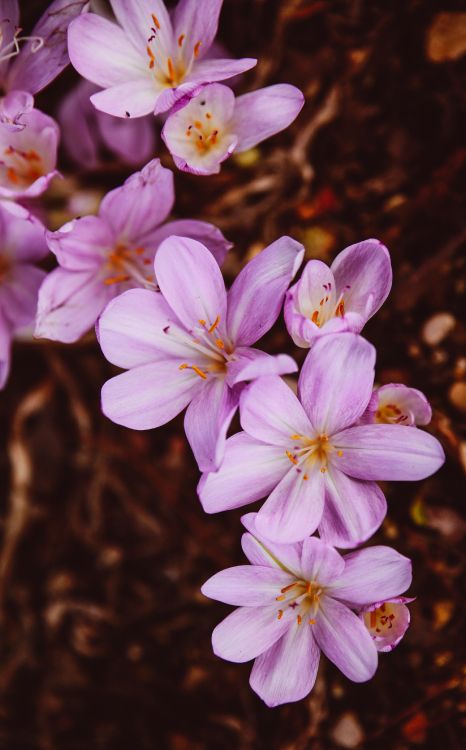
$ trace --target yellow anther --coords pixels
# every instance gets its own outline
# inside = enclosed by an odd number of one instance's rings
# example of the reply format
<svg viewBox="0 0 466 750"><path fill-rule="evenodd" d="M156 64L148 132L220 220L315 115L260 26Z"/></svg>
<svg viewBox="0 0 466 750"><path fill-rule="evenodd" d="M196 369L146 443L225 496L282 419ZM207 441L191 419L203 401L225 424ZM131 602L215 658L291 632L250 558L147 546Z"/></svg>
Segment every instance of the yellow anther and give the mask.
<svg viewBox="0 0 466 750"><path fill-rule="evenodd" d="M207 375L195 365L192 365L191 368L193 371L203 379L207 379Z"/></svg>
<svg viewBox="0 0 466 750"><path fill-rule="evenodd" d="M206 325L206 321L204 319L200 319L199 322L199 323L201 326L205 326Z"/></svg>
<svg viewBox="0 0 466 750"><path fill-rule="evenodd" d="M343 455L343 451L342 450L338 450L337 452L337 456L340 457L344 456Z"/></svg>
<svg viewBox="0 0 466 750"><path fill-rule="evenodd" d="M283 615L283 610L279 610L278 613L277 618L280 620Z"/></svg>
<svg viewBox="0 0 466 750"><path fill-rule="evenodd" d="M223 350L225 347L224 342L220 339L216 339L215 343L218 348Z"/></svg>
<svg viewBox="0 0 466 750"><path fill-rule="evenodd" d="M299 464L298 463L298 462L291 452L287 450L285 452L289 460L295 465Z"/></svg>
<svg viewBox="0 0 466 750"><path fill-rule="evenodd" d="M302 436L298 434L295 434L290 436L292 440L301 440L302 438Z"/></svg>
<svg viewBox="0 0 466 750"><path fill-rule="evenodd" d="M179 365L179 370L184 370L188 368L190 366L186 363L182 363L184 364Z"/></svg>
<svg viewBox="0 0 466 750"><path fill-rule="evenodd" d="M281 595L276 597L276 601L281 601L285 600L285 596L283 595Z"/></svg>
<svg viewBox="0 0 466 750"><path fill-rule="evenodd" d="M309 621L309 625L314 625L316 622L316 620L314 619L310 619Z"/></svg>
<svg viewBox="0 0 466 750"><path fill-rule="evenodd" d="M211 333L216 329L219 324L220 320L220 316L218 314L214 322L210 327L208 330L209 333Z"/></svg>

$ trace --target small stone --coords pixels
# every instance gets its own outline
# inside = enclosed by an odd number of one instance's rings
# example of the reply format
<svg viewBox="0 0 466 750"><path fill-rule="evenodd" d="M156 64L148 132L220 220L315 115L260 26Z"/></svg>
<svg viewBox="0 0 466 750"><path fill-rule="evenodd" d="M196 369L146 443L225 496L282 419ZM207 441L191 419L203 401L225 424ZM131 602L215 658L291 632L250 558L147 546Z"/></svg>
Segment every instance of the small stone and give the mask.
<svg viewBox="0 0 466 750"><path fill-rule="evenodd" d="M441 342L451 331L455 326L456 320L450 313L444 312L442 313L438 313L431 317L424 325L422 331L422 337L425 343L431 346L435 346Z"/></svg>
<svg viewBox="0 0 466 750"><path fill-rule="evenodd" d="M466 13L452 12L439 13L435 16L427 34L427 54L430 60L434 62L443 62L457 59L466 53Z"/></svg>
<svg viewBox="0 0 466 750"><path fill-rule="evenodd" d="M332 732L332 738L335 743L344 748L356 748L361 744L364 738L364 733L360 723L354 713L350 712L346 712L341 716Z"/></svg>
<svg viewBox="0 0 466 750"><path fill-rule="evenodd" d="M466 413L466 382L455 382L451 387L449 391L449 399L452 404L459 410Z"/></svg>
<svg viewBox="0 0 466 750"><path fill-rule="evenodd" d="M462 465L464 471L466 474L466 442L461 442L459 446L459 453L460 461Z"/></svg>

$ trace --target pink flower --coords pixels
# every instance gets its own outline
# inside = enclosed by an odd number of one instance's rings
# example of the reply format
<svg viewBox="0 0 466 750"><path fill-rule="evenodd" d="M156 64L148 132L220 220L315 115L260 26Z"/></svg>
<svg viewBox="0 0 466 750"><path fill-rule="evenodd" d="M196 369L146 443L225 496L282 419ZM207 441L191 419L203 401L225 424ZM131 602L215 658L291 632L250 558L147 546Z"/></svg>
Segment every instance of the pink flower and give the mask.
<svg viewBox="0 0 466 750"><path fill-rule="evenodd" d="M390 258L387 248L378 240L370 239L348 247L336 257L330 268L324 263L318 260L310 260L305 267L301 278L287 293L284 311L287 328L296 345L307 348L321 335L348 330L359 333L369 318L375 314L387 297L392 283L392 274Z"/></svg>
<svg viewBox="0 0 466 750"><path fill-rule="evenodd" d="M383 652L387 652L391 651L396 647L403 637L410 623L410 613L406 604L414 601L414 598L401 597L397 597L377 602L362 608L359 613L360 618L364 623L370 634L378 651Z"/></svg>
<svg viewBox="0 0 466 750"><path fill-rule="evenodd" d="M244 431L227 440L224 460L219 472L202 477L198 489L203 508L208 512L216 512L241 506L269 496L257 515L257 527L264 536L282 543L298 541L317 530L324 541L339 547L353 547L368 539L378 528L386 514L386 500L376 480L418 480L433 474L445 462L441 444L431 435L421 430L409 430L398 424L357 424L371 398L374 375L375 348L360 336L349 332L330 335L318 339L308 354L300 374L298 388L299 399L279 377L263 378L247 387L241 398L241 423Z"/></svg>
<svg viewBox="0 0 466 750"><path fill-rule="evenodd" d="M411 562L389 547L376 546L354 552L343 557L332 547L312 536L297 544L273 544L257 531L255 514L247 514L242 520L248 531L242 538L243 550L251 564L226 569L212 576L201 588L205 596L238 607L213 630L212 643L215 654L231 662L245 662L255 659L250 678L251 688L271 707L302 699L309 693L315 683L321 651L352 681L361 682L371 679L376 670L378 659L376 644L357 613L376 598L388 600L406 590L411 582Z"/></svg>
<svg viewBox="0 0 466 750"><path fill-rule="evenodd" d="M36 197L45 191L53 177L59 173L55 170L59 137L59 128L55 121L47 115L36 109L32 109L23 115L24 129L14 130L4 127L0 127L0 197L15 199Z"/></svg>
<svg viewBox="0 0 466 750"><path fill-rule="evenodd" d="M222 461L227 430L236 411L244 383L265 374L294 372L297 368L294 361L286 355L271 356L251 346L274 325L281 310L286 289L300 265L304 251L302 245L288 237L282 237L264 250L244 267L227 293L219 267L206 247L191 239L172 236L159 247L154 263L155 273L162 294L142 289L128 291L109 304L99 322L99 340L104 354L113 364L129 370L108 381L102 389L102 411L116 423L135 429L150 429L166 423L187 407L184 424L187 437L202 472L216 470Z"/></svg>
<svg viewBox="0 0 466 750"><path fill-rule="evenodd" d="M208 223L189 219L164 223L173 207L174 199L173 172L162 167L159 159L154 159L140 171L130 176L122 186L108 193L101 203L98 216L86 216L69 222L56 232L48 232L46 236L49 247L56 256L60 266L48 275L40 291L35 335L69 343L76 340L92 327L109 301L122 292L133 287L157 288L153 270L154 257L159 246L165 238L175 233L185 234L203 241L220 264L231 245L217 228Z"/></svg>
<svg viewBox="0 0 466 750"><path fill-rule="evenodd" d="M45 239L45 230L41 223L30 215L23 209L19 209L14 213L0 205L0 387L4 386L8 376L10 365L10 343L15 333L32 322L36 311L38 289L46 273L33 264L45 257L48 251Z"/></svg>
<svg viewBox="0 0 466 750"><path fill-rule="evenodd" d="M426 425L431 421L432 415L431 407L424 394L419 390L400 384L388 384L374 390L368 406L361 418L361 423L373 423L398 424L405 426Z"/></svg>
<svg viewBox="0 0 466 750"><path fill-rule="evenodd" d="M81 75L104 89L90 98L97 109L119 117L138 117L152 113L156 114L169 110L180 98L198 93L206 84L235 76L253 67L257 60L246 58L240 60L218 59L206 59L206 55L216 35L222 0L180 0L171 16L161 0L110 0L118 25L92 13L84 15L70 24L68 37L71 62Z"/></svg>
<svg viewBox="0 0 466 750"><path fill-rule="evenodd" d="M222 162L234 152L239 153L248 149L284 129L297 117L304 103L303 93L295 87L287 84L280 84L257 90L236 98L232 90L222 84L212 84L186 103L180 102L167 119L162 134L166 144L172 155L176 164L181 170L203 175L219 173Z"/></svg>

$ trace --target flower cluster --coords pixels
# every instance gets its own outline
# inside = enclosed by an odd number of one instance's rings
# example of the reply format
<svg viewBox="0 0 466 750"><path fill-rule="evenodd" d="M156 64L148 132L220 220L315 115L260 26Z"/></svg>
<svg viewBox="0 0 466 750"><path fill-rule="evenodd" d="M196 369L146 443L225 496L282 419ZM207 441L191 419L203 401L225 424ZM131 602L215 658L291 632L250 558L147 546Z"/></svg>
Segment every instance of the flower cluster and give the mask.
<svg viewBox="0 0 466 750"><path fill-rule="evenodd" d="M197 219L171 218L175 200L173 173L154 157L153 115L164 113L163 138L178 169L199 175L212 175L232 153L244 151L289 126L303 106L303 93L289 84L277 84L236 97L224 82L253 67L257 60L216 58L214 43L222 0L181 0L170 14L161 0L111 0L115 21L89 11L85 2L55 0L27 38L18 28L18 3L10 1L0 22L0 73L5 94L0 103L0 386L6 382L13 334L35 321L35 336L72 344L94 327L103 356L122 371L102 387L102 412L116 423L139 431L160 427L185 410L184 429L202 476L197 489L204 510L211 514L263 500L260 510L244 516L243 548L250 564L219 572L203 585L204 595L238 607L213 632L213 649L223 659L239 662L254 660L250 683L270 707L304 697L314 685L321 651L355 682L372 678L379 653L396 647L410 623L405 592L411 582L411 562L387 546L374 546L341 555L335 548L350 550L369 540L386 517L387 502L378 481L423 479L436 471L445 459L438 440L417 426L428 425L432 411L423 393L398 383L374 387L376 350L361 334L365 323L377 312L391 291L392 273L388 249L373 238L345 248L329 266L311 259L291 288L305 256L302 244L283 235L247 262L227 291L220 267L232 245L214 225ZM34 108L33 95L55 78L68 63L68 51L72 64L84 78L60 105L59 117L68 154L80 166L93 169L104 164L105 149L127 164L143 167L103 197L97 214L74 218L56 231L46 230L30 200L39 198L55 175L60 127L50 116ZM291 355L264 351L260 342L283 313L290 340L306 355L297 380L283 379L300 369ZM58 264L49 274L34 265L50 250ZM242 431L227 436L238 409Z"/></svg>

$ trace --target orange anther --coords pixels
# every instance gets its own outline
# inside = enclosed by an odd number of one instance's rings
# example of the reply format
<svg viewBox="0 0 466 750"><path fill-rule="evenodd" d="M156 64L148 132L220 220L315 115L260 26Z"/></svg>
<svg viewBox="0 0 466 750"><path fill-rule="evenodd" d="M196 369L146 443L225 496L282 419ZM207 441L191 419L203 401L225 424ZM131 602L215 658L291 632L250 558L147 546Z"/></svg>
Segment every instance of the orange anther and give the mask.
<svg viewBox="0 0 466 750"><path fill-rule="evenodd" d="M294 587L296 587L297 583L295 582L294 582L290 584L281 589L281 592L284 594Z"/></svg>
<svg viewBox="0 0 466 750"><path fill-rule="evenodd" d="M338 450L337 453L338 457L342 457L343 456L343 452L342 450Z"/></svg>
<svg viewBox="0 0 466 750"><path fill-rule="evenodd" d="M205 326L206 325L206 321L204 319L200 319L199 322L201 326Z"/></svg>
<svg viewBox="0 0 466 750"><path fill-rule="evenodd" d="M208 330L209 333L211 333L216 329L219 324L220 320L220 316L218 314L214 322L210 327Z"/></svg>
<svg viewBox="0 0 466 750"><path fill-rule="evenodd" d="M197 58L199 54L200 48L202 43L203 42L199 41L195 44L194 49L194 57Z"/></svg>
<svg viewBox="0 0 466 750"><path fill-rule="evenodd" d="M297 623L299 626L302 622L302 616L298 614L297 617Z"/></svg>
<svg viewBox="0 0 466 750"><path fill-rule="evenodd" d="M285 452L289 460L295 465L299 464L298 463L298 462L291 452L287 450Z"/></svg>
<svg viewBox="0 0 466 750"><path fill-rule="evenodd" d="M278 613L277 618L280 620L283 615L283 610L279 610Z"/></svg>
<svg viewBox="0 0 466 750"><path fill-rule="evenodd" d="M319 311L317 310L315 310L312 315L311 320L311 321L317 325L318 325Z"/></svg>
<svg viewBox="0 0 466 750"><path fill-rule="evenodd" d="M307 474L304 474L303 476L303 480L307 481L309 478Z"/></svg>
<svg viewBox="0 0 466 750"><path fill-rule="evenodd" d="M160 24L156 15L152 13L151 16L154 24L157 29L160 29Z"/></svg>
<svg viewBox="0 0 466 750"><path fill-rule="evenodd" d="M130 277L127 275L118 275L120 276L111 277L104 280L104 284L107 285L111 285L125 281L128 281Z"/></svg>
<svg viewBox="0 0 466 750"><path fill-rule="evenodd" d="M167 58L167 62L169 81L173 82L175 78L175 70L173 64L173 63L170 57Z"/></svg>
<svg viewBox="0 0 466 750"><path fill-rule="evenodd" d="M276 597L276 601L283 601L285 598L284 594Z"/></svg>
<svg viewBox="0 0 466 750"><path fill-rule="evenodd" d="M224 342L220 339L216 339L215 343L218 348L223 350L225 347Z"/></svg>
<svg viewBox="0 0 466 750"><path fill-rule="evenodd" d="M310 619L309 621L309 625L314 625L316 622L316 620L314 619Z"/></svg>
<svg viewBox="0 0 466 750"><path fill-rule="evenodd" d="M185 38L185 34L181 34L178 38L178 46L181 48L183 44L183 42Z"/></svg>
<svg viewBox="0 0 466 750"><path fill-rule="evenodd" d="M327 469L326 467L321 467L320 472L322 473L326 473Z"/></svg>
<svg viewBox="0 0 466 750"><path fill-rule="evenodd" d="M194 365L190 367L193 371L203 379L207 379L207 375L201 370L196 366Z"/></svg>

